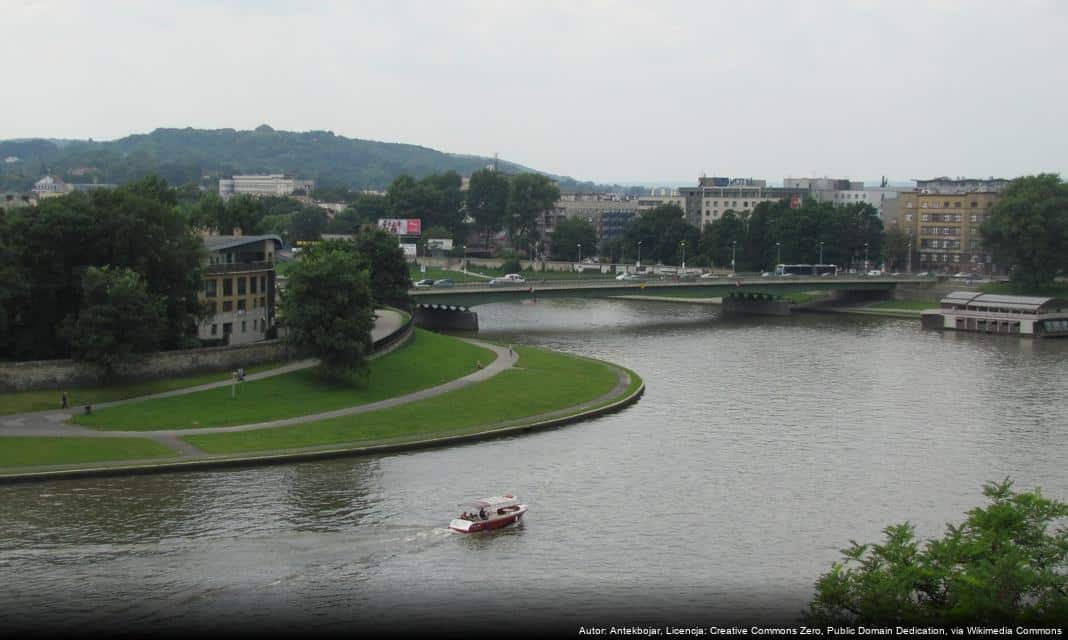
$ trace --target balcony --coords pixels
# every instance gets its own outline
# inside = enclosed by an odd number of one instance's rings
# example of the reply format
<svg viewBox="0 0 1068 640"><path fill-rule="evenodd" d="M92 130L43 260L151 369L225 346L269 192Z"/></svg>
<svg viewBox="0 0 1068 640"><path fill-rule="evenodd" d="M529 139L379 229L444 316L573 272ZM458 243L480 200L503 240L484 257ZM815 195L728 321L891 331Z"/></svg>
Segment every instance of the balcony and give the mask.
<svg viewBox="0 0 1068 640"><path fill-rule="evenodd" d="M203 270L204 275L213 274L226 274L231 273L272 270L275 263L267 261L254 261L250 262L218 264L204 265Z"/></svg>

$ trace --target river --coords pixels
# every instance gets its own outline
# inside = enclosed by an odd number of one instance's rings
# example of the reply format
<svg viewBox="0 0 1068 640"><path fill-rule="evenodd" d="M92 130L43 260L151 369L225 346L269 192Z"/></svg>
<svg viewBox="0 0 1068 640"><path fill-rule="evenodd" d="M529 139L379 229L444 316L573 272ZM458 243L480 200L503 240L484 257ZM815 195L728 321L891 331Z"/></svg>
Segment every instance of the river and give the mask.
<svg viewBox="0 0 1068 640"><path fill-rule="evenodd" d="M820 575L852 540L877 541L886 525L910 520L922 538L934 537L982 501L982 483L1011 476L1022 490L1040 486L1046 494L1067 500L1068 342L922 331L914 320L819 315L725 321L717 306L610 300L576 300L480 306L481 336L607 359L642 374L648 389L639 403L619 413L565 428L434 450L257 468L148 476L67 480L0 487L0 578L5 583L0 628L274 630L335 631L356 628L416 628L444 633L519 619L525 631L551 623L571 632L581 624L725 624L734 620L789 620L804 608ZM463 499L511 491L531 504L525 524L491 535L465 537L446 530L455 505Z"/></svg>

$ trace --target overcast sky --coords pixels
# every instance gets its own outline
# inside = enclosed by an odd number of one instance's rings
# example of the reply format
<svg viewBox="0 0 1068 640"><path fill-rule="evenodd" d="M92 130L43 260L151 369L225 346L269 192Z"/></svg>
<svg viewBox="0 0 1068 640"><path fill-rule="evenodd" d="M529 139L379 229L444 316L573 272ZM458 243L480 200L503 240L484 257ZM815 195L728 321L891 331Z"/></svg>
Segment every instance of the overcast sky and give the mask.
<svg viewBox="0 0 1068 640"><path fill-rule="evenodd" d="M578 180L693 183L699 174L765 177L825 176L900 180L948 175L1009 177L1042 171L1065 172L1068 155L1068 1L790 2L538 1L428 2L149 2L0 0L2 83L0 138L32 137L112 139L161 127L252 128L264 123L284 130L328 130L349 137L417 144L448 152L492 155Z"/></svg>

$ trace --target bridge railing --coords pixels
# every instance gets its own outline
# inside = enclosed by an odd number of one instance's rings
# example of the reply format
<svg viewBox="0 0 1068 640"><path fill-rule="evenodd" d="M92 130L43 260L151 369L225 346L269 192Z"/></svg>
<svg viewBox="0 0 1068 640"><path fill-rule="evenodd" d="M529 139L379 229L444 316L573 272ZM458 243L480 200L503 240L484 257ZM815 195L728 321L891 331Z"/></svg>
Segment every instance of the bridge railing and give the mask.
<svg viewBox="0 0 1068 640"><path fill-rule="evenodd" d="M834 282L896 282L921 279L925 281L930 278L901 275L870 276L858 274L830 276L763 276L759 273L738 273L731 277L721 276L713 278L683 277L668 275L654 275L625 280L617 280L615 276L584 278L563 278L527 279L522 283L514 282L492 284L488 281L478 281L456 282L447 288L435 286L412 288L413 293L428 292L443 293L458 289L513 291L523 291L531 288L544 289L590 288L594 287L631 288L644 284L660 287L669 286L692 286L696 285L723 286L727 284L758 285L799 283L828 284Z"/></svg>

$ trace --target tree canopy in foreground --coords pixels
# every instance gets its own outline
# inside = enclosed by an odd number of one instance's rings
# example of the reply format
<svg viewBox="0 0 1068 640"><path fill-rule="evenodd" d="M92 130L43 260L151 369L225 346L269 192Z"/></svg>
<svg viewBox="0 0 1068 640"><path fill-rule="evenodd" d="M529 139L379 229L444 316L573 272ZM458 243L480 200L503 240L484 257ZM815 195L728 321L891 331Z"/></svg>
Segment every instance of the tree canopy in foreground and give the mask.
<svg viewBox="0 0 1068 640"><path fill-rule="evenodd" d="M1023 493L1013 491L1010 479L999 483L988 483L983 489L989 505L970 510L965 521L957 526L948 523L945 535L921 547L909 522L884 528L885 540L882 544L856 544L843 551L845 562L836 563L818 580L816 594L805 613L808 622L815 624L931 624L998 623L1063 624L1068 618L1068 530L1062 524L1068 513L1068 504L1043 497L1038 489ZM1060 527L1049 531L1061 519Z"/></svg>

